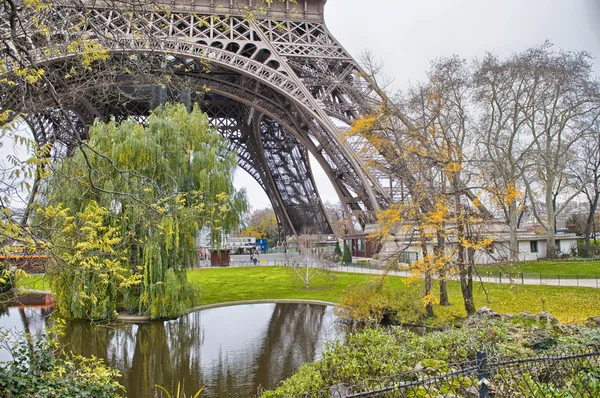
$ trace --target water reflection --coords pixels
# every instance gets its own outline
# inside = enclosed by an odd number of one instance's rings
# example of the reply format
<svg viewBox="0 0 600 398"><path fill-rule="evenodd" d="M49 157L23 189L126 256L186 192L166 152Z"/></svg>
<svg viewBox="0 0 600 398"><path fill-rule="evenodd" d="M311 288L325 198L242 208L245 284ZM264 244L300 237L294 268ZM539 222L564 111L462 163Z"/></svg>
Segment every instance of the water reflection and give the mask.
<svg viewBox="0 0 600 398"><path fill-rule="evenodd" d="M122 372L122 384L127 387L129 397L154 397L156 383L174 392L179 381L184 383L186 394L193 395L202 385L206 385L202 397L253 397L259 388L270 389L292 374L305 362L318 359L325 342L342 336L343 331L337 327L332 307L303 304L255 304L211 309L195 312L175 320L127 325L92 325L88 322L72 321L67 323L67 335L63 338L70 351L86 356L94 355L105 359ZM24 313L24 318L11 311L8 316L0 316L0 326L20 323L22 328L43 327L45 313L38 309Z"/></svg>

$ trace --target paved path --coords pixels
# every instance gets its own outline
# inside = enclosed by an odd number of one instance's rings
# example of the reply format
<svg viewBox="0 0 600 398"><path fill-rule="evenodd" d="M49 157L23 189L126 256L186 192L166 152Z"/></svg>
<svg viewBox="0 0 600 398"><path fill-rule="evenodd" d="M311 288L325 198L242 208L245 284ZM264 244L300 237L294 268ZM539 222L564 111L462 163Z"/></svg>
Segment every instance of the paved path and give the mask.
<svg viewBox="0 0 600 398"><path fill-rule="evenodd" d="M496 276L492 277L484 276L479 277L474 274L474 279L479 280L483 282L505 284L541 285L556 286L566 286L579 287L600 288L600 280L596 278L589 279L577 278L547 278L542 275L542 278L522 277L516 277ZM351 266L337 266L330 269L341 272L349 272L365 274L383 274L384 270ZM411 271L403 270L393 270L388 273L389 275L407 277ZM456 275L448 278L450 280L457 280L460 278Z"/></svg>
<svg viewBox="0 0 600 398"><path fill-rule="evenodd" d="M566 286L581 287L600 288L600 280L596 277L592 277L588 276L587 278L570 276L568 277L552 278L543 276L540 278L525 274L524 276L481 276L480 281L491 283L533 285ZM305 262L306 257L295 253L288 254L278 253L259 254L257 266L283 266L292 264L301 264ZM385 273L382 269L354 264L348 266L336 265L326 268L332 271L379 275ZM252 266L249 255L231 255L231 266ZM393 276L408 277L411 271L406 270L394 270L387 273ZM458 280L458 276L454 276L447 279ZM209 266L208 262L203 262L202 266ZM478 281L480 277L474 276Z"/></svg>

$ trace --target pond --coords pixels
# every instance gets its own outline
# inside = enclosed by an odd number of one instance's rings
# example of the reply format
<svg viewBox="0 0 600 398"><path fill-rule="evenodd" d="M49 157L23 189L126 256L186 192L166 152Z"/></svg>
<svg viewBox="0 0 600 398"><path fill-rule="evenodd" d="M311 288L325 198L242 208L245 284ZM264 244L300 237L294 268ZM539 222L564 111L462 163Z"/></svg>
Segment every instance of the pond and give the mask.
<svg viewBox="0 0 600 398"><path fill-rule="evenodd" d="M343 327L337 323L333 307L310 304L270 304L241 305L200 310L173 320L133 324L95 325L88 322L72 321L67 323L67 333L63 341L72 352L86 356L94 355L105 359L122 373L121 383L127 388L129 397L153 397L156 391L155 383L175 392L178 382L183 382L187 396L192 396L202 385L206 386L200 397L253 397L262 389L272 389L299 369L302 364L319 358L326 342L344 336ZM12 307L0 314L0 327L10 327L36 333L42 331L48 321L52 308L46 305ZM0 361L7 360L7 354L0 352Z"/></svg>

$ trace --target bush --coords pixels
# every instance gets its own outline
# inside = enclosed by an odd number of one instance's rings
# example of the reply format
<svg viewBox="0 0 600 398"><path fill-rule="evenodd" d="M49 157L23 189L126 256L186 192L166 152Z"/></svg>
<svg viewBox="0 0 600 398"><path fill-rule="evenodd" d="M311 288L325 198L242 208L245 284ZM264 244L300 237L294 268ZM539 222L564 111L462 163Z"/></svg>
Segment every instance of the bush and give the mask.
<svg viewBox="0 0 600 398"><path fill-rule="evenodd" d="M577 241L577 253L578 257L580 257L587 258L592 256L592 254L590 250L586 247L585 242L586 241Z"/></svg>
<svg viewBox="0 0 600 398"><path fill-rule="evenodd" d="M346 289L341 305L336 311L341 318L352 323L365 324L379 324L385 319L395 323L412 323L417 322L425 316L425 310L422 304L422 289L409 281L407 281L406 289L393 289L380 278L366 283L351 286Z"/></svg>
<svg viewBox="0 0 600 398"><path fill-rule="evenodd" d="M20 335L11 340L8 331L0 331L0 340L2 347L11 353L13 362L0 363L0 392L1 396L46 398L71 397L91 397L98 398L119 397L124 388L115 380L119 375L118 371L105 365L103 360L94 357L86 358L59 351L56 337L50 332L38 336Z"/></svg>
<svg viewBox="0 0 600 398"><path fill-rule="evenodd" d="M352 256L349 248L347 244L344 241L344 248L342 262L345 264L350 264L352 261Z"/></svg>
<svg viewBox="0 0 600 398"><path fill-rule="evenodd" d="M0 263L0 293L5 293L13 288L15 284L15 280L14 275L10 270L8 266L4 263Z"/></svg>
<svg viewBox="0 0 600 398"><path fill-rule="evenodd" d="M320 361L303 365L298 373L285 381L275 390L264 393L263 398L270 398L296 396L309 391L317 391L328 386L343 384L355 385L359 383L366 388L382 388L377 379L390 375L401 374L421 369L430 375L453 369L450 365L476 359L478 351L486 352L491 357L515 356L520 357L539 352L531 348L534 344L541 351L551 347L558 348L573 344L593 346L598 343L600 334L592 328L556 326L553 330L542 330L538 325L528 326L516 323L509 324L500 320L486 320L477 324L462 328L430 333L421 336L400 327L385 328L366 328L353 334L347 335L345 343L337 342L333 344L324 352ZM557 378L552 388L566 388L560 391L578 390L574 383L594 385L588 391L593 392L591 396L599 390L600 371L598 367L587 369L579 367L568 372L590 371L589 377ZM504 382L509 383L517 383L531 374L526 373ZM428 391L434 396L448 396L441 391ZM544 386L545 381L536 380L539 386ZM505 396L522 396L517 393ZM548 396L541 393L534 396ZM551 396L572 396L567 394Z"/></svg>
<svg viewBox="0 0 600 398"><path fill-rule="evenodd" d="M335 248L334 251L334 256L337 258L341 258L342 256L342 251L340 247L339 242L336 242Z"/></svg>

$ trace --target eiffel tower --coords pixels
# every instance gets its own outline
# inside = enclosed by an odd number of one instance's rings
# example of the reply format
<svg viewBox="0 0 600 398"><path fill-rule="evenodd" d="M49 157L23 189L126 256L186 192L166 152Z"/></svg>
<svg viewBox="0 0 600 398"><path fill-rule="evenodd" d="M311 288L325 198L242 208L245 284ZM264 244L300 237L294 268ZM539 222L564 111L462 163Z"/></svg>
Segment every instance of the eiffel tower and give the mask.
<svg viewBox="0 0 600 398"><path fill-rule="evenodd" d="M364 140L345 136L339 126L347 126L374 108L378 100L357 63L328 30L324 21L325 0L155 0L47 0L49 5L27 9L22 1L14 0L21 13L17 32L23 32L22 46L27 45L29 62L45 70L45 78L54 84L36 90L25 99L23 86L2 90L0 108L20 111L40 141L59 139L71 126L84 138L86 129L96 119L144 117L157 106L168 101L178 101L190 106L196 102L208 114L212 125L231 141L230 148L237 152L239 166L251 175L264 189L271 202L281 227L289 235L308 233L331 233L332 229L317 191L309 159L309 152L324 170L344 206L355 215L363 227L374 220L374 213L391 203L391 187L382 187L385 176L375 174L364 167L370 156ZM6 69L15 68L18 50L11 19L0 14L0 34L12 40L1 55ZM87 57L93 57L89 68L81 68Z"/></svg>

